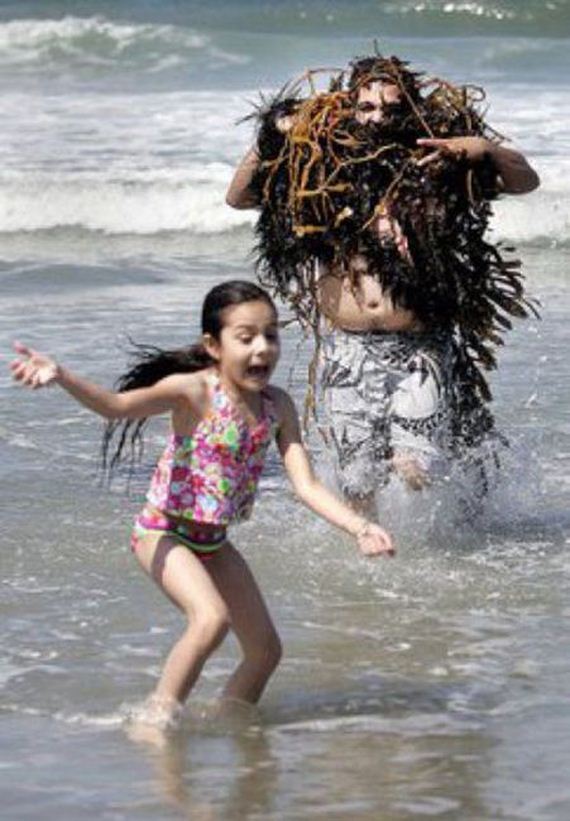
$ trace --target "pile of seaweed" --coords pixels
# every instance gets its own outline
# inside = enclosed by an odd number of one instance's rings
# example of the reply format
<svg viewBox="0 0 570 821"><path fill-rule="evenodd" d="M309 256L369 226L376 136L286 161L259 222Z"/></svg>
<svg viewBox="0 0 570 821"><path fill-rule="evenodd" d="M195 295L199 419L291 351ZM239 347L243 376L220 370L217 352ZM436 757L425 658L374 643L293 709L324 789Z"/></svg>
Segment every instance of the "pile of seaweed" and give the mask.
<svg viewBox="0 0 570 821"><path fill-rule="evenodd" d="M500 247L484 238L491 214L491 202L499 193L496 170L489 157L474 165L461 156L438 154L424 163L417 162L433 151L416 145L419 137L477 136L498 143L503 139L485 123L481 110L485 95L481 88L455 85L414 72L399 58L376 56L353 62L351 74L334 74L326 91L316 91L313 81L315 72L308 72L303 81L288 86L259 108L257 148L261 160L251 185L261 207L256 229L256 259L259 279L290 306L301 323L319 333L318 277L324 268L357 284L358 275L351 263L360 254L366 259L367 273L377 278L396 306L412 310L427 327L452 328L458 349L459 378L471 387L473 406L491 399L485 372L496 366L495 349L511 325L511 317L523 317L535 309L525 297L519 261L511 256L513 249ZM399 87L399 102L384 105L381 123L360 123L356 115L359 89L379 80ZM404 254L395 237L403 234L408 248ZM379 220L397 230L378 231Z"/></svg>

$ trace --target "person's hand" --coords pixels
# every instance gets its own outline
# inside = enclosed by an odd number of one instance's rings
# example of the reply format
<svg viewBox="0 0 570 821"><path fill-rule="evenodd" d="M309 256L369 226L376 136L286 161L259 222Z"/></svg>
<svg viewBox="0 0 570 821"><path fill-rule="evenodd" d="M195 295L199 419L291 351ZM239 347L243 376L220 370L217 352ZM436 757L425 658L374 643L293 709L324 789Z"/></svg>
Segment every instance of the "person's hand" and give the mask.
<svg viewBox="0 0 570 821"><path fill-rule="evenodd" d="M417 145L426 148L433 148L434 150L416 162L421 167L433 161L442 155L453 156L458 158L463 157L473 163L479 162L492 152L493 144L488 140L482 137L468 136L463 137L441 138L421 138L417 140Z"/></svg>
<svg viewBox="0 0 570 821"><path fill-rule="evenodd" d="M413 490L419 491L431 485L431 479L428 471L419 459L407 454L395 453L392 459L392 464L395 471L407 484Z"/></svg>
<svg viewBox="0 0 570 821"><path fill-rule="evenodd" d="M33 389L44 387L54 383L58 375L59 369L55 360L46 355L32 349L19 342L14 342L13 346L15 351L19 354L19 358L12 361L9 366L14 380Z"/></svg>
<svg viewBox="0 0 570 821"><path fill-rule="evenodd" d="M366 556L372 556L383 555L393 557L396 552L392 539L389 533L377 524L370 522L366 522L356 535L358 546L361 553Z"/></svg>
<svg viewBox="0 0 570 821"><path fill-rule="evenodd" d="M294 115L281 115L275 118L275 126L277 130L282 134L286 134L292 128L294 121Z"/></svg>

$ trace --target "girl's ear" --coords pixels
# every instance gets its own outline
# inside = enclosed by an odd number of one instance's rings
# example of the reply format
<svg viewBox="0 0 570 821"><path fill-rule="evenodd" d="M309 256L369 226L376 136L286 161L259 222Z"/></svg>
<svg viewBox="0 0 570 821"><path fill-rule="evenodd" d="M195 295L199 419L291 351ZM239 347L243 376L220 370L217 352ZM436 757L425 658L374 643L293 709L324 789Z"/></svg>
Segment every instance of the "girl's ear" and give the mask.
<svg viewBox="0 0 570 821"><path fill-rule="evenodd" d="M215 360L215 361L219 361L220 357L220 345L219 341L214 338L211 334L207 333L202 335L202 344L204 348L211 358Z"/></svg>

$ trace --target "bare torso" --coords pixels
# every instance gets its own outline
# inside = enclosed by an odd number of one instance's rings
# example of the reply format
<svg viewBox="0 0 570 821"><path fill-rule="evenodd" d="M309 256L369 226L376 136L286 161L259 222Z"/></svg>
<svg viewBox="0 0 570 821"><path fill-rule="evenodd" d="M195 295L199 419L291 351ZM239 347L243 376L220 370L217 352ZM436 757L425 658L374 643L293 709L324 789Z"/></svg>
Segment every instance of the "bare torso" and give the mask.
<svg viewBox="0 0 570 821"><path fill-rule="evenodd" d="M356 284L351 283L351 276L342 271L322 269L319 281L319 300L321 310L332 326L350 331L389 331L393 332L408 331L422 332L425 328L412 311L396 307L390 297L384 293L377 279L367 274L366 260L362 257L355 257L351 263L352 274L357 273Z"/></svg>

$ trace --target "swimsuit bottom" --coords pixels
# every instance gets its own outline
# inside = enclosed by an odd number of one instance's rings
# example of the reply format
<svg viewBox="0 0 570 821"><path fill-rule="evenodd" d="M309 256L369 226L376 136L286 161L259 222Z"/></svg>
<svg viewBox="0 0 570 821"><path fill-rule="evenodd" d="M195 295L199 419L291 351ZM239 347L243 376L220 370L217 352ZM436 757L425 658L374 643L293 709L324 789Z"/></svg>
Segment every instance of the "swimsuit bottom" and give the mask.
<svg viewBox="0 0 570 821"><path fill-rule="evenodd" d="M187 547L201 560L206 560L212 557L222 546L226 540L226 528L222 526L214 526L202 527L200 523L175 521L146 505L135 520L131 538L131 549L135 553L142 538L156 531L171 535L182 544Z"/></svg>

